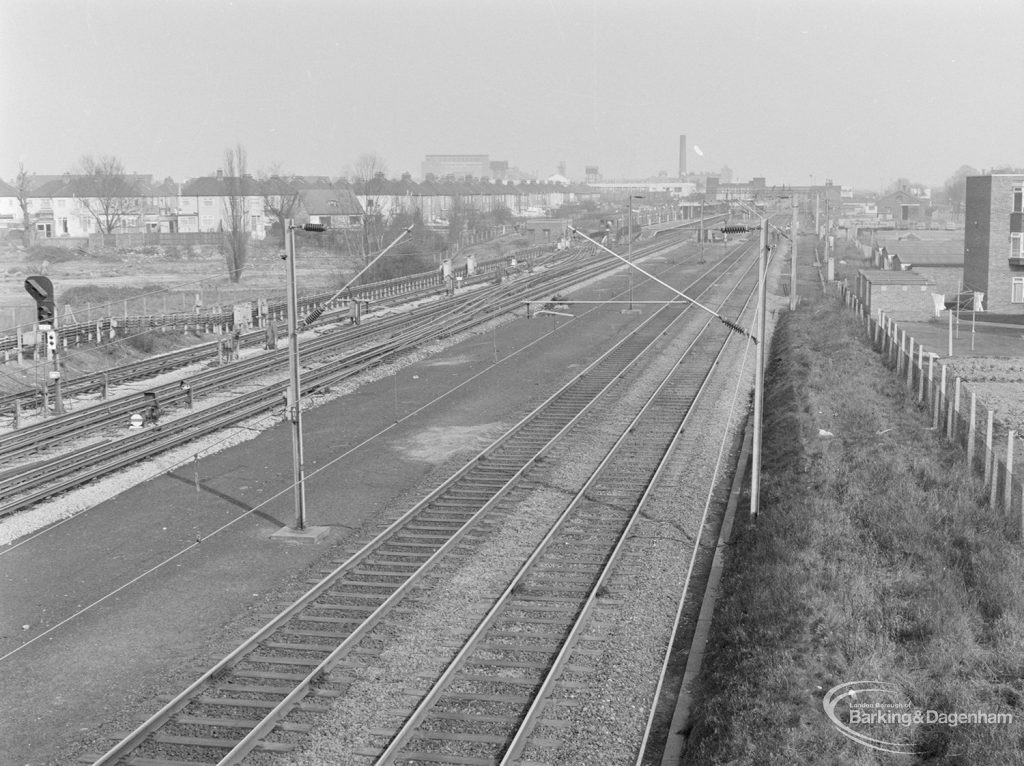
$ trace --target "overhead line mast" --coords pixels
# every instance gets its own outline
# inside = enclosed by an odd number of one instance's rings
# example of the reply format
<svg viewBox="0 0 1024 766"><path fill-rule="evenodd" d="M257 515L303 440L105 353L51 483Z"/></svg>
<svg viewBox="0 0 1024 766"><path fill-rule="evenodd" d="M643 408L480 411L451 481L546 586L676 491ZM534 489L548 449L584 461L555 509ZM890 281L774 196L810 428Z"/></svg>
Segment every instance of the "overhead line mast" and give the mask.
<svg viewBox="0 0 1024 766"><path fill-rule="evenodd" d="M569 231L579 236L627 264L629 268L634 269L648 278L667 288L677 295L720 320L733 331L748 337L756 344L759 339L734 322L663 281L634 263L591 238L572 226L568 226ZM747 231L747 227L743 227L743 231Z"/></svg>
<svg viewBox="0 0 1024 766"><path fill-rule="evenodd" d="M303 318L302 325L305 329L321 317L329 305L340 296L395 245L405 237L411 234L413 226L409 226L401 233L394 240L341 287L335 294L315 308ZM318 224L306 224L305 229L309 231L323 231L327 228Z"/></svg>

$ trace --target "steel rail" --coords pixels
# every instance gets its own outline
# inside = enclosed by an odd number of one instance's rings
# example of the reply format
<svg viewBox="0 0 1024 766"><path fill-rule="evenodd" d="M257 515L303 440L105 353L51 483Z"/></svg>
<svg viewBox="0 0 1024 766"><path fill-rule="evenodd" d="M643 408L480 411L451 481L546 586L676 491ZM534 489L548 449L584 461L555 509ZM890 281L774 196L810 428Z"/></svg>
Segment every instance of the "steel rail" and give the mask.
<svg viewBox="0 0 1024 766"><path fill-rule="evenodd" d="M178 419L160 427L177 433L191 429L189 439L172 435L162 441L137 435L116 441L63 458L52 459L0 476L0 487L8 499L19 488L34 481L47 483L46 487L0 503L0 518L130 464L132 454L138 461L162 452L161 443L171 448L253 416L252 402L261 402L264 410L276 405L285 384L279 382L265 386L262 392L245 394L226 408L236 410L235 414L219 415L208 424L212 416L202 413ZM467 294L459 304L440 304L437 309L422 316L412 314L414 323L408 331L396 333L396 343L373 347L379 362L419 343L466 329L507 311L521 302L521 296L532 292L535 288L528 279L501 291L479 291L481 295ZM361 361L366 352L357 352L355 356L344 357L340 362L325 365L307 374L302 391L311 391L331 384L375 364L372 360L357 366L353 366L353 359ZM128 403L99 405L100 415L96 416L103 425L111 418L122 417L136 406L129 396ZM538 288L547 291L560 289L581 279L579 273L558 274L553 284L544 283ZM87 457L98 461L111 453L116 457L73 478L66 478L69 473L88 465ZM166 385L164 394L168 404L187 396L172 384ZM212 377L231 375L229 366L209 372ZM460 319L458 323L437 324L446 317ZM126 452L126 443L130 447L140 446L137 452ZM197 385L205 380L202 376L191 376ZM281 360L286 350L278 350ZM592 267L599 272L601 263ZM500 300L491 300L497 294Z"/></svg>
<svg viewBox="0 0 1024 766"><path fill-rule="evenodd" d="M0 453L8 458L22 453L40 451L50 444L64 441L68 435L79 432L88 424L109 425L112 415L124 415L135 411L145 400L144 394L139 392L103 401L52 419L43 420L0 435ZM283 367L288 357L288 349L280 348L261 355L235 361L210 369L195 372L181 379L153 387L148 391L157 395L162 403L171 404L185 400L188 395L179 388L181 380L187 380L194 394L213 391L242 379L271 372L277 367ZM413 321L429 322L431 318L451 310L442 303L414 308L402 314L387 316L363 328L339 328L303 341L302 350L306 355L336 353L355 343L367 343L377 336L398 330ZM192 362L205 360L206 354L202 353Z"/></svg>
<svg viewBox="0 0 1024 766"><path fill-rule="evenodd" d="M213 408L184 416L166 425L144 430L115 441L90 446L25 468L0 475L0 489L5 497L14 499L0 504L0 517L130 465L238 423L274 408L279 402L288 384L286 380L262 386L261 390L240 396L225 409ZM378 364L384 359L433 336L422 329L418 334L403 334L398 341L394 340L363 349L308 373L303 383L303 392L308 393L324 386L352 376ZM16 496L20 488L34 482L45 482L45 486L26 495Z"/></svg>
<svg viewBox="0 0 1024 766"><path fill-rule="evenodd" d="M64 396L102 391L106 386L141 379L155 371L164 372L217 356L221 339L170 352L161 355L64 380ZM372 304L374 309L396 305L446 292L447 287L434 271L349 288L345 303L355 300ZM33 408L41 406L41 390L26 388L12 393L0 394L0 414L13 412L16 403ZM463 287L473 286L493 279L491 273L508 261L506 257L478 262L478 273L464 276ZM260 345L265 339L265 330L255 330L241 335L240 346L245 347ZM346 305L338 308L327 308L321 317L331 321L347 318L350 311ZM305 297L300 302L318 306L328 293ZM284 313L284 302L271 304L271 315ZM533 258L534 263L549 261L553 253ZM194 315L173 314L172 317L182 316L194 320ZM167 324L161 323L153 326L152 331ZM425 282L431 283L425 287L415 287ZM280 322L270 319L277 326L281 331Z"/></svg>
<svg viewBox="0 0 1024 766"><path fill-rule="evenodd" d="M0 436L0 454L10 457L18 453L39 451L48 444L63 441L66 435L78 430L80 426L67 424L88 424L91 416L103 425L103 416L94 416L96 412L125 414L132 411L129 405L117 404L128 399L132 401L131 407L137 407L145 400L141 393L101 402L84 410L74 411L47 421L32 424ZM416 307L400 315L385 317L361 329L351 328L339 328L303 342L302 351L306 356L335 350L339 345L365 339L379 333L391 331L419 315L426 323L434 315L457 310L466 296L458 296L446 306L441 304ZM235 362L188 376L194 394L245 375L263 374L276 365L284 365L288 357L288 349L278 349L268 354ZM178 391L176 381L150 389L171 404L184 399L186 395ZM208 359L207 349L184 350L184 354L197 354L192 363ZM480 277L478 281L486 281L487 277Z"/></svg>
<svg viewBox="0 0 1024 766"><path fill-rule="evenodd" d="M153 731L163 726L214 679L244 658L261 642L331 587L344 574L355 569L433 502L486 459L493 455L575 387L584 382L593 382L597 369L652 323L661 312L656 312L557 391L494 443L480 453L441 486L404 514L283 612L269 622L138 727L135 731L94 762L96 766L111 763L135 749ZM347 639L296 686L297 691L276 707L261 726L264 736L266 727L272 728L280 718L303 694L347 649L355 644L391 607L381 604L364 623L361 632ZM471 519L479 519L485 508L490 508L528 467L548 450L584 414L578 411L547 443L535 451L480 510ZM633 368L632 360L636 355L647 353L663 335L665 330L660 323L653 326L652 338L639 350L630 353L628 359L619 362L617 371L599 391L590 395L588 407L593 406L621 375ZM441 558L436 551L416 572L424 572ZM249 738L241 748L247 752L257 745L258 735ZM459 529L458 539L469 531L475 522L468 521ZM406 581L406 590L423 575L412 574ZM676 321L689 310L684 307L669 323ZM450 540L444 551L451 550L457 540ZM399 595L384 603L395 604ZM226 757L220 763L231 763Z"/></svg>
<svg viewBox="0 0 1024 766"><path fill-rule="evenodd" d="M418 760L424 755L419 753L402 755L445 692L501 617L541 558L550 551L579 506L590 501L588 495L623 450L649 416L660 417L654 410L662 401L662 395L684 363L691 361L690 354L713 324L710 319L704 322L689 345L615 442L515 575L439 678L434 683L375 762L379 766L402 761L406 757ZM725 351L728 336L727 332L715 355L703 370L701 382L680 423L673 428L671 440L665 447L653 474L603 566L545 678L537 689L531 691L533 702L505 749L502 764L508 763L519 754L543 706L543 701L553 686L591 612L598 593L612 572L627 538L663 471L700 395L706 388L712 371ZM446 762L444 753L431 753L438 764ZM738 288L738 283L721 302L723 306ZM647 442L641 446L655 450L662 449ZM749 265L741 276L741 280L752 271ZM494 681L500 684L504 678L495 676ZM646 428L645 440L650 437Z"/></svg>
<svg viewBox="0 0 1024 766"><path fill-rule="evenodd" d="M594 584L570 634L565 641L549 672L535 694L534 701L527 713L522 724L509 744L499 766L506 766L520 756L525 748L529 737L541 717L545 701L550 695L569 660L595 605L597 597L610 578L621 555L626 541L675 453L682 435L698 403L710 384L713 372L725 354L733 334L727 333L717 354L707 369L693 400L664 454L627 525L624 529L601 575ZM756 289L756 285L748 294L745 303L748 304ZM693 545L699 548L700 538ZM704 329L712 325L709 319ZM681 358L676 367L683 362ZM692 570L687 575L688 581Z"/></svg>

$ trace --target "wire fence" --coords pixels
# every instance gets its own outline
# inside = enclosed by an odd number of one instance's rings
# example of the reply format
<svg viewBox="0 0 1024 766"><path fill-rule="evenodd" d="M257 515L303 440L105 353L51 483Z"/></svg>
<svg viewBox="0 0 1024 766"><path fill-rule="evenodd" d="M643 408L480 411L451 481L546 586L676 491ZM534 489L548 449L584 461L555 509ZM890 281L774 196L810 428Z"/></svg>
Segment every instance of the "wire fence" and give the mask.
<svg viewBox="0 0 1024 766"><path fill-rule="evenodd" d="M948 442L959 445L971 470L983 478L990 506L1012 522L1020 539L1024 540L1024 485L1020 477L1023 472L1014 468L1014 462L1021 463L1022 453L1014 448L1020 434L997 419L995 410L986 406L974 390L956 374L951 365L939 361L939 355L926 349L881 310L872 316L855 293L847 285L839 284L839 293L848 308L855 312L873 348L880 353L885 363L905 385L919 407L931 415L932 427L940 432Z"/></svg>

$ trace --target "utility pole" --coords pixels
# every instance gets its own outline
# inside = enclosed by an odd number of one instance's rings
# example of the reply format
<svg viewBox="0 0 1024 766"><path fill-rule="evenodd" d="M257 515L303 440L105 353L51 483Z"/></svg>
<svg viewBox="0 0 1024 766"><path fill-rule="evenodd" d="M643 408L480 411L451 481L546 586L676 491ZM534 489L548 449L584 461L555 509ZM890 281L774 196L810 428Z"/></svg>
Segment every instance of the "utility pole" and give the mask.
<svg viewBox="0 0 1024 766"><path fill-rule="evenodd" d="M704 200L701 200L699 231L699 258L698 263L702 264L705 262L704 257Z"/></svg>
<svg viewBox="0 0 1024 766"><path fill-rule="evenodd" d="M629 218L627 227L628 231L627 236L628 241L627 246L627 260L629 264L628 273L629 285L628 289L629 295L629 301L628 308L620 313L637 313L640 311L634 308L633 299L633 276L632 253L632 222L633 218L632 211L632 203L633 199L643 199L643 195L636 195L630 194L628 202L628 214Z"/></svg>
<svg viewBox="0 0 1024 766"><path fill-rule="evenodd" d="M295 227L293 219L285 219L285 259L287 263L287 308L290 379L287 400L287 414L292 426L293 468L293 488L295 512L295 527L286 527L273 534L272 538L288 541L309 542L319 542L329 531L327 527L307 527L305 521L305 507L306 499L304 477L303 439L301 417L301 391L299 358L298 313L295 254ZM303 228L312 231L323 231L325 227L315 224L306 224Z"/></svg>
<svg viewBox="0 0 1024 766"><path fill-rule="evenodd" d="M628 217L627 252L627 259L630 265L628 269L629 295L629 310L632 311L633 307L633 289L632 266L632 203L633 195L630 193L628 203Z"/></svg>
<svg viewBox="0 0 1024 766"><path fill-rule="evenodd" d="M833 281L835 277L834 262L833 264L830 237L830 200L826 194L825 205L825 226L824 247L826 271L826 276L828 281Z"/></svg>
<svg viewBox="0 0 1024 766"><path fill-rule="evenodd" d="M301 532L305 527L305 498L303 446L301 416L299 351L294 227L292 218L285 221L286 231L287 289L288 313L288 338L290 369L289 399L288 404L290 420L292 425L293 465L293 486L295 510L296 514L295 529Z"/></svg>
<svg viewBox="0 0 1024 766"><path fill-rule="evenodd" d="M817 192L815 192L815 238L820 237L821 233L820 224L820 198Z"/></svg>
<svg viewBox="0 0 1024 766"><path fill-rule="evenodd" d="M790 311L795 311L797 303L797 250L798 228L798 198L794 189L792 204L791 241L791 263L790 286L790 298L789 307Z"/></svg>
<svg viewBox="0 0 1024 766"><path fill-rule="evenodd" d="M759 512L759 492L761 460L764 381L764 354L767 341L765 334L766 324L766 282L767 260L767 236L768 224L767 217L763 217L760 226L758 262L758 297L756 318L757 326L757 337L761 339L756 346L753 437L750 514L751 518L756 518Z"/></svg>

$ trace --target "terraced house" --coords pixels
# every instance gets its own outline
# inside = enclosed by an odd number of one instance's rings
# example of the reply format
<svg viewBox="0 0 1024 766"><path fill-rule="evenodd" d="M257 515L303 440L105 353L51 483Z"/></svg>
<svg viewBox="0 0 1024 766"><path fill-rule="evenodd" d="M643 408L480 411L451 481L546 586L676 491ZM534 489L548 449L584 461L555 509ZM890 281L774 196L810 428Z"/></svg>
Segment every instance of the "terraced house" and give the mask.
<svg viewBox="0 0 1024 766"><path fill-rule="evenodd" d="M249 232L252 238L262 240L266 234L266 228L269 224L264 207L264 197L258 182L250 176L234 177L225 176L220 170L215 177L202 177L191 180L182 185L178 195L178 232L207 232L228 231L232 230L232 217L237 215L241 230Z"/></svg>
<svg viewBox="0 0 1024 766"><path fill-rule="evenodd" d="M260 181L249 176L229 177L219 171L215 176L198 177L179 185L169 178L156 183L150 175L129 174L107 177L89 175L33 176L28 200L30 224L36 239L76 239L101 234L136 233L211 233L232 231L232 221L252 238L262 240L282 215L272 200L296 194L304 198L304 203L294 207L293 217L306 215L331 220L331 225L346 228L360 225L364 216L379 216L383 221L398 213L418 214L426 225L446 225L453 208L484 213L506 208L514 216L541 216L565 203L599 197L597 189L579 185L538 182L506 183L466 179L428 179L416 183L408 173L394 181L379 175L367 181L351 183L324 179L273 178ZM22 218L15 188L7 184L0 185L0 228L21 232Z"/></svg>

